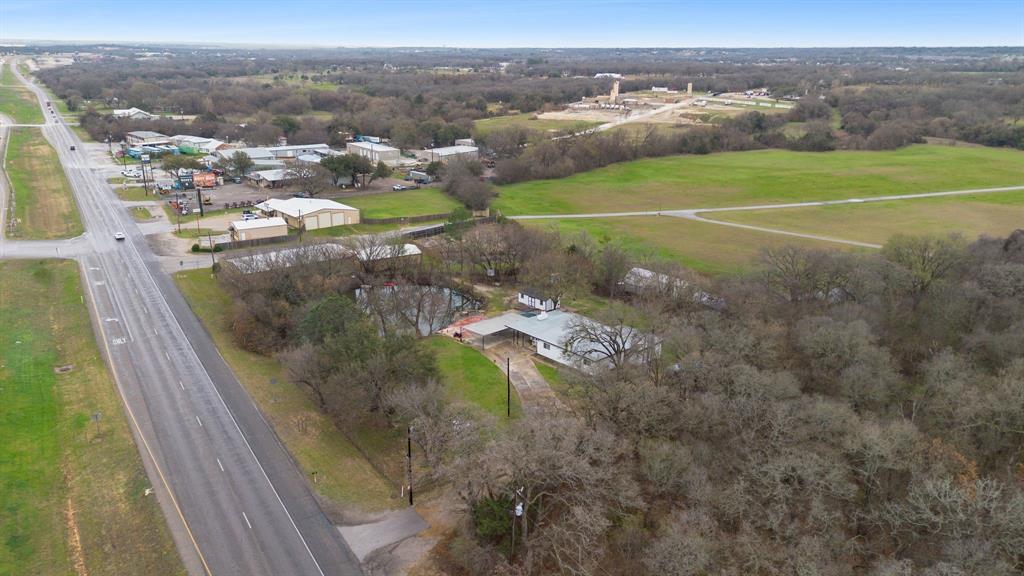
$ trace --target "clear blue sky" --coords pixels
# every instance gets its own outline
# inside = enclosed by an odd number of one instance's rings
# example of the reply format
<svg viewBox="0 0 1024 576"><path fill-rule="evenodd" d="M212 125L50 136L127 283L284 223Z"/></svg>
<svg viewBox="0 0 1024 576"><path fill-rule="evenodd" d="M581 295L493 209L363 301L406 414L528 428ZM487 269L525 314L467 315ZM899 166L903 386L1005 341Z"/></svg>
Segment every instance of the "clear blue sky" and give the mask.
<svg viewBox="0 0 1024 576"><path fill-rule="evenodd" d="M0 39L138 41L345 46L568 47L755 47L1024 45L1024 0L674 0L474 0L55 0L0 0Z"/></svg>

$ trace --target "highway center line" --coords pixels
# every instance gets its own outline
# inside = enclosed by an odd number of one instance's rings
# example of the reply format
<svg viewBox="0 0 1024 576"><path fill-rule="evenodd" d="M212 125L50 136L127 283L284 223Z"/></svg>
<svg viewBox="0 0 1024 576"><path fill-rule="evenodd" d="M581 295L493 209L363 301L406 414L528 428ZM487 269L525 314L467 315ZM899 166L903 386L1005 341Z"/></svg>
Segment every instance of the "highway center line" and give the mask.
<svg viewBox="0 0 1024 576"><path fill-rule="evenodd" d="M198 415L195 416L198 424L199 424L201 428L203 425Z"/></svg>
<svg viewBox="0 0 1024 576"><path fill-rule="evenodd" d="M252 526L245 512L243 510L242 514L249 528L252 529Z"/></svg>
<svg viewBox="0 0 1024 576"><path fill-rule="evenodd" d="M221 471L224 472L225 470L219 458L216 458L218 465Z"/></svg>

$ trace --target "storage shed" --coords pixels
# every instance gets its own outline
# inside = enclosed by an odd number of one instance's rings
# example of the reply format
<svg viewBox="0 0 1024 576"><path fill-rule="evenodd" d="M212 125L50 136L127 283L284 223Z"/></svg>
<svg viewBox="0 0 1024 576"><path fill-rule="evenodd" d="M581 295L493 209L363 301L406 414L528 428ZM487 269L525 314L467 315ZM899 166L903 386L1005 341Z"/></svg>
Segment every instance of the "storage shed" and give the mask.
<svg viewBox="0 0 1024 576"><path fill-rule="evenodd" d="M280 217L274 217L251 220L241 220L230 222L229 230L233 242L278 237L288 235L288 227L286 221Z"/></svg>

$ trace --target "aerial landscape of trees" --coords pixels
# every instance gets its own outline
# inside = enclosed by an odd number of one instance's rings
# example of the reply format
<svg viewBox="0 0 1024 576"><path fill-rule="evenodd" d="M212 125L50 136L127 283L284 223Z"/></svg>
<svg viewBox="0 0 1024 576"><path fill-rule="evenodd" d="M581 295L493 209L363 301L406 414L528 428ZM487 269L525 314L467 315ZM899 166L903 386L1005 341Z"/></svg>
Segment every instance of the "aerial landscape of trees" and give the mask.
<svg viewBox="0 0 1024 576"><path fill-rule="evenodd" d="M283 136L291 143L343 143L346 135L369 134L388 138L403 149L450 145L457 139L475 136L501 157L512 160L526 153L519 163L506 162L499 181L555 177L634 157L775 147L812 151L839 149L892 149L933 137L997 146L1024 148L1022 69L1018 60L1001 58L982 49L948 56L895 49L890 53L829 50L808 51L802 60L767 51L657 55L631 50L629 57L599 51L578 50L540 56L506 51L467 51L459 55L366 50L329 54L313 51L239 53L236 58L200 54L143 61L100 60L40 71L40 77L74 109L84 110L80 123L96 140L121 139L125 130L152 129L268 146ZM539 134L518 125L477 134L473 121L514 111L533 112L558 109L575 100L607 92L612 81L592 75L613 69L625 75L623 90L646 90L653 84L681 87L691 82L697 92L739 91L769 87L775 97L801 98L788 114L776 116L757 112L688 129L621 138L602 135L531 151L523 145ZM114 119L101 110L129 106L195 119L142 121ZM783 130L787 121L805 126L797 136Z"/></svg>
<svg viewBox="0 0 1024 576"><path fill-rule="evenodd" d="M430 560L448 574L508 576L540 574L650 576L1011 576L1024 573L1024 228L998 238L966 239L956 234L896 234L847 252L768 242L750 265L714 276L699 275L662 252L640 253L629 239L492 216L474 220L509 183L557 178L639 158L783 148L816 162L832 150L890 150L937 139L948 145L1024 148L1024 58L1006 58L997 49L633 50L393 50L197 51L138 61L111 48L115 56L39 71L38 77L80 114L81 127L99 142L138 129L191 134L253 145L325 142L340 148L354 134L378 135L403 148L442 146L474 136L484 160L432 162L424 169L460 207L408 256L403 232L357 233L329 240L311 234L291 249L219 260L213 271L230 310L223 327L239 350L280 363L282 379L306 393L316 409L358 448L365 430L415 448L408 467L454 519L439 536ZM518 289L536 290L586 309L587 319L572 323L563 348L588 350L570 368L536 359L535 367L556 400L532 412L501 417L449 392L433 341L466 344L432 332L470 311L487 317L510 306ZM546 112L610 89L609 70L623 74L622 91L688 84L701 93L764 88L793 105L783 111L734 113L683 126L640 126L629 130L541 132L520 123L481 131L476 121L524 112ZM290 166L298 189L314 197L334 187L390 177L392 168L357 155L339 154ZM113 119L110 109L132 106L189 119ZM219 164L229 175L243 175L254 166L240 151ZM640 265L656 280L637 286L625 280ZM169 156L164 169L192 168L195 160Z"/></svg>

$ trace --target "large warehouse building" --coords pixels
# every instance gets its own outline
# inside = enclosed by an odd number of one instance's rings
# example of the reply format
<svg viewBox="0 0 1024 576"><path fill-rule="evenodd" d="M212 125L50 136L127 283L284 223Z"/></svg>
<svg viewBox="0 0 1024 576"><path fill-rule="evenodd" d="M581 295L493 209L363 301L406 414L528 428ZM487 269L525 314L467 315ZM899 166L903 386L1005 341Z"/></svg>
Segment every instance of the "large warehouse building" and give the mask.
<svg viewBox="0 0 1024 576"><path fill-rule="evenodd" d="M299 229L312 230L343 225L358 224L360 220L359 210L347 205L324 199L306 198L272 199L265 201L255 206L268 217L280 216L286 221L289 227Z"/></svg>
<svg viewBox="0 0 1024 576"><path fill-rule="evenodd" d="M346 153L353 154L368 158L372 163L376 164L382 161L386 164L391 165L399 162L400 158L400 149L381 144L361 141L355 142L350 142L346 144Z"/></svg>

